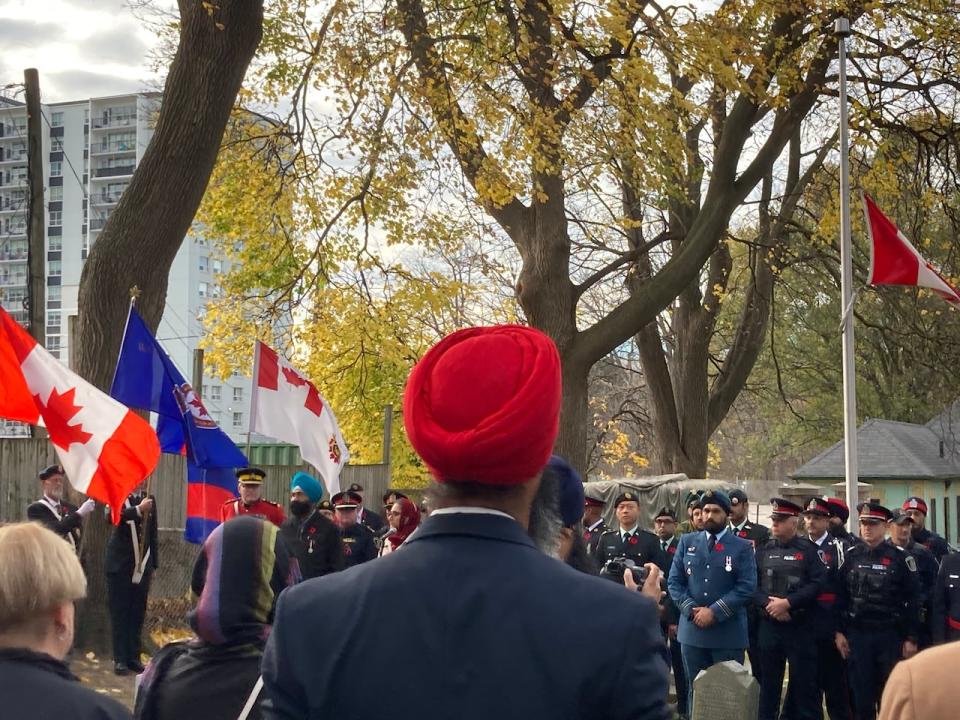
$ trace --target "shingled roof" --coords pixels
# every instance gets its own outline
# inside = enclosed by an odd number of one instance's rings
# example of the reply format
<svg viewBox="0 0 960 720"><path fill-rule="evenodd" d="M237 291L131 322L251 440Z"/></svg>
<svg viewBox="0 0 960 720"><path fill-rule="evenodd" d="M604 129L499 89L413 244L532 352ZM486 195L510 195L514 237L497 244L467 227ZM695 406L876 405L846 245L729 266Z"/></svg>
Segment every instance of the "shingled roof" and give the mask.
<svg viewBox="0 0 960 720"><path fill-rule="evenodd" d="M948 451L941 457L941 436L928 425L921 425L878 419L869 419L858 428L858 474L860 478L960 478L960 464L953 453ZM839 479L845 478L844 451L843 442L840 441L797 469L791 476L797 480L814 478ZM960 434L960 409L958 409L957 429Z"/></svg>

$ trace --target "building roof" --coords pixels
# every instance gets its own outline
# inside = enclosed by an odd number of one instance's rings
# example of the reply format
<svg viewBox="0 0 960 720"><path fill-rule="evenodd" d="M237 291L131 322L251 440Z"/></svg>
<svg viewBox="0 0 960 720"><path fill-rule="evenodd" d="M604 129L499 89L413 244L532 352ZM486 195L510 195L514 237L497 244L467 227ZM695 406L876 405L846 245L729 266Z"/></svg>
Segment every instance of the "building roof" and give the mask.
<svg viewBox="0 0 960 720"><path fill-rule="evenodd" d="M956 400L941 413L930 420L925 426L931 430L944 442L948 453L954 455L955 461L960 453L960 400Z"/></svg>
<svg viewBox="0 0 960 720"><path fill-rule="evenodd" d="M869 419L859 427L857 432L858 452L858 474L860 478L947 478L960 477L960 465L950 453L946 453L946 457L941 457L941 439L929 426L878 419ZM796 479L823 478L845 478L844 446L841 440L797 469L791 476Z"/></svg>

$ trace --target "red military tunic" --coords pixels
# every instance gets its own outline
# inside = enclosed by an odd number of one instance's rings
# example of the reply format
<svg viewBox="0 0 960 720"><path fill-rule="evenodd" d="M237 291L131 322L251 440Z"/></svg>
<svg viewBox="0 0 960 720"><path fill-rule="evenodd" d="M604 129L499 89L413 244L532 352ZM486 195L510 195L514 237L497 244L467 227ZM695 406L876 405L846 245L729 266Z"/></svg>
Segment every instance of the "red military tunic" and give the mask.
<svg viewBox="0 0 960 720"><path fill-rule="evenodd" d="M220 521L224 522L237 515L248 515L268 520L279 527L285 519L285 515L281 505L262 499L248 505L237 498L226 502L221 506Z"/></svg>

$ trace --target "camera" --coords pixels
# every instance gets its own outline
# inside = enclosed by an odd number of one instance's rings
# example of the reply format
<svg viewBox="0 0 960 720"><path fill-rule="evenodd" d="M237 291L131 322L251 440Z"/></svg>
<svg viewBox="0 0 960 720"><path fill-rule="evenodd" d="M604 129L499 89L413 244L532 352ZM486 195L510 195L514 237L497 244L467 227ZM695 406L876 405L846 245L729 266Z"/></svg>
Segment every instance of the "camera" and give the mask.
<svg viewBox="0 0 960 720"><path fill-rule="evenodd" d="M620 557L622 558L613 558L606 561L600 571L599 575L621 584L624 584L624 572L629 569L636 584L642 586L649 574L649 570L645 567L641 565L637 565L632 559Z"/></svg>

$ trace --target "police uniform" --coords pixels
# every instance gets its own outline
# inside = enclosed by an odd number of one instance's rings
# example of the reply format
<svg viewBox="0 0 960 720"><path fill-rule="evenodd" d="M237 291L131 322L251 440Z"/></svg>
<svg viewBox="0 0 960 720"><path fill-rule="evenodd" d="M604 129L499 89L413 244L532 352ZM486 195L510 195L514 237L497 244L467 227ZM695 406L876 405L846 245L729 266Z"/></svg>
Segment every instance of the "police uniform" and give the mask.
<svg viewBox="0 0 960 720"><path fill-rule="evenodd" d="M845 553L843 563L839 570L839 591L837 600L840 632L845 635L849 646L849 665L850 681L856 716L859 720L874 720L885 682L893 667L900 658L904 641L917 641L919 620L919 587L915 561L888 543L881 542L873 549L865 543L857 544ZM889 509L873 503L864 503L859 507L861 520L865 522L887 522L891 516Z"/></svg>
<svg viewBox="0 0 960 720"><path fill-rule="evenodd" d="M359 501L357 517L358 523L367 527L376 538L390 530L384 518L375 512L363 507L362 493L365 491L359 483L353 483L349 486L348 491L357 494Z"/></svg>
<svg viewBox="0 0 960 720"><path fill-rule="evenodd" d="M746 606L752 601L757 581L754 552L748 541L737 537L725 527L714 536L706 530L681 536L670 570L667 589L680 611L678 638L681 644L689 696L692 700L692 681L700 671L718 662L729 660L741 662L748 643L747 633ZM729 512L729 498L721 491L707 491L702 498L703 505L717 504ZM700 628L692 621L697 608L710 608L715 621L707 627ZM696 709L690 703L691 713Z"/></svg>
<svg viewBox="0 0 960 720"><path fill-rule="evenodd" d="M849 518L849 509L845 502L838 498L827 498L825 502L829 511L830 517L840 520L840 525L828 524L828 530L829 534L836 539L841 546L844 553L861 542L859 537L851 533L846 529L845 524Z"/></svg>
<svg viewBox="0 0 960 720"><path fill-rule="evenodd" d="M77 512L78 508L62 499L54 500L44 495L41 499L30 504L27 508L27 520L40 523L70 543L76 551L80 547L82 516ZM41 481L48 479L55 474L63 475L64 471L61 465L54 465L46 468L38 474Z"/></svg>
<svg viewBox="0 0 960 720"><path fill-rule="evenodd" d="M653 533L640 529L639 524L633 528L627 530L621 529L609 530L601 534L596 555L598 565L602 568L605 563L611 559L620 558L630 559L637 565L653 562L659 565L660 561L660 548L658 539ZM617 497L614 507L617 508L623 502L635 502L639 504L638 496L634 493L628 491Z"/></svg>
<svg viewBox="0 0 960 720"><path fill-rule="evenodd" d="M247 515L270 521L276 526L281 527L285 519L285 514L282 507L276 503L261 499L249 504L245 503L239 498L226 501L221 507L220 514L220 521L225 522L233 517ZM238 484L261 484L265 477L265 472L258 468L245 468L237 471Z"/></svg>
<svg viewBox="0 0 960 720"><path fill-rule="evenodd" d="M815 639L816 657L816 679L818 690L816 694L816 706L821 707L821 697L825 699L829 720L851 720L852 712L846 664L836 647L835 636L838 628L836 603L838 588L838 568L843 563L844 549L842 543L827 531L819 538L809 538L826 570L824 581L816 602L810 609L810 628ZM813 514L829 518L830 508L823 498L810 498L805 504L804 515ZM784 720L796 717L793 711L795 700L791 686L788 690L786 708L780 717Z"/></svg>
<svg viewBox="0 0 960 720"><path fill-rule="evenodd" d="M583 537L588 556L595 559L596 557L601 537L604 533L609 531L609 528L602 517L590 526L584 528ZM605 504L603 500L595 497L585 496L584 507L598 507L602 508Z"/></svg>
<svg viewBox="0 0 960 720"><path fill-rule="evenodd" d="M338 526L343 552L345 568L349 568L376 558L378 552L374 535L370 529L358 521L348 527ZM333 496L332 503L335 509L355 509L360 507L361 497L352 491L343 491Z"/></svg>
<svg viewBox="0 0 960 720"><path fill-rule="evenodd" d="M931 551L911 538L907 545L902 547L895 545L889 538L887 542L915 559L920 590L920 621L918 633L918 649L922 650L932 645L931 629L931 606L934 589L939 570L939 564ZM892 521L897 522L912 522L902 509L892 511Z"/></svg>
<svg viewBox="0 0 960 720"><path fill-rule="evenodd" d="M758 582L754 598L758 621L757 641L762 671L759 720L774 720L778 718L785 666L789 662L790 674L788 693L793 697L792 720L817 720L820 716L820 706L816 683L816 646L808 640L811 627L811 610L820 594L826 575L826 568L814 545L808 539L797 535L786 541L772 539L756 551ZM799 518L800 506L780 498L771 498L772 519ZM775 597L789 601L789 620L781 620L770 615L765 608Z"/></svg>
<svg viewBox="0 0 960 720"><path fill-rule="evenodd" d="M935 644L960 640L960 554L950 554L943 558L940 566L931 601L931 610L932 620L931 625L932 639Z"/></svg>
<svg viewBox="0 0 960 720"><path fill-rule="evenodd" d="M137 506L147 497L144 493L135 493L126 499L121 510L120 523L116 526L107 543L105 562L115 667L115 673L124 674L129 670L140 672L144 669L139 660L141 649L141 638L152 575L158 567L158 555L157 508L155 498L153 507L145 519ZM142 555L140 547L141 536L145 540Z"/></svg>

